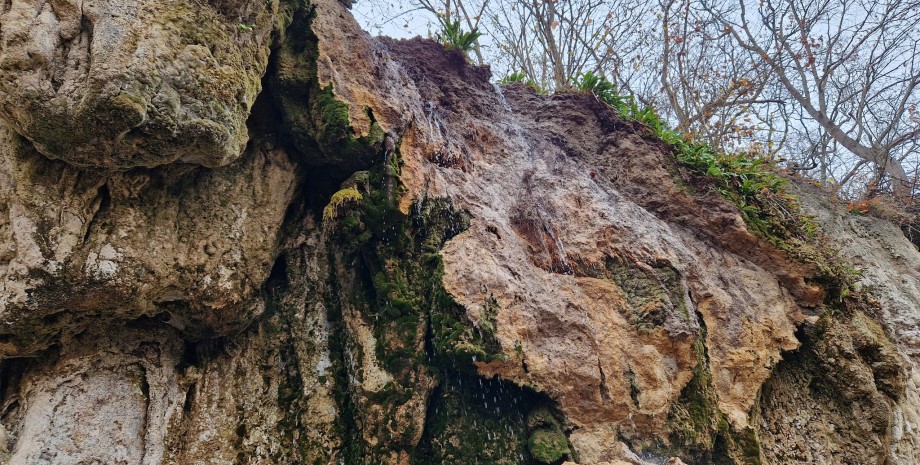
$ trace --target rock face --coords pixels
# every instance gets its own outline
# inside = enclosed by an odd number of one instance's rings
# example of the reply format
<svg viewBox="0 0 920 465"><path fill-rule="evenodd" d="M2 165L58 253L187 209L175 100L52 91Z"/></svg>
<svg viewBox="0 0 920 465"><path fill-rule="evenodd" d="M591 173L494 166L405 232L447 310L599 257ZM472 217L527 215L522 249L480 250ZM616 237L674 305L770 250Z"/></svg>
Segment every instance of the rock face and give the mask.
<svg viewBox="0 0 920 465"><path fill-rule="evenodd" d="M374 39L361 31L341 2L329 1L142 1L7 2L0 15L0 464L271 464L304 463L391 464L670 463L920 463L920 332L920 252L889 222L846 214L823 193L792 181L802 208L842 259L866 266L851 289L830 281L822 262L750 230L739 209L675 159L672 149L639 123L624 121L607 105L586 94L537 95L524 85L494 86L487 71L429 41Z"/></svg>
<svg viewBox="0 0 920 465"><path fill-rule="evenodd" d="M178 161L212 167L223 166L240 157L247 141L246 118L261 89L260 80L267 67L271 34L278 16L278 1L218 0L198 3L152 0L68 0L50 1L8 1L0 10L0 112L5 121L46 157L63 160L76 167L119 170L135 167L153 167Z"/></svg>

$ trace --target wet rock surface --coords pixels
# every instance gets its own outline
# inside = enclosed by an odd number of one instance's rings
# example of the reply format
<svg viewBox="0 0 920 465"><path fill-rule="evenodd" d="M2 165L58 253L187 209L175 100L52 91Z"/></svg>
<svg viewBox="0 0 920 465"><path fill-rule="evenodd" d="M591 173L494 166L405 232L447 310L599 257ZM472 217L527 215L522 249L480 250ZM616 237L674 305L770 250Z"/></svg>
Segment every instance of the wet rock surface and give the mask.
<svg viewBox="0 0 920 465"><path fill-rule="evenodd" d="M369 38L339 1L206 2L193 8L186 1L11 2L0 10L0 464L46 464L517 463L643 464L654 463L916 463L920 417L917 366L920 253L888 222L848 215L824 194L793 183L807 212L844 257L866 265L860 279L869 297L857 306L820 285L820 270L748 229L738 209L679 165L667 145L588 94L538 95L524 85L495 86L488 71L431 42Z"/></svg>

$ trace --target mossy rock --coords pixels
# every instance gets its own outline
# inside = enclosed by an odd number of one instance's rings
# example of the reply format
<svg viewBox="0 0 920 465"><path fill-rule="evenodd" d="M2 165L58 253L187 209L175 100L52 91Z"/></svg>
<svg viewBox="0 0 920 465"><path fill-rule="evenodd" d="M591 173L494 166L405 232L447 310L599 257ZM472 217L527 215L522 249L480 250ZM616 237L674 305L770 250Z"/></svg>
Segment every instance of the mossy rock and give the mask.
<svg viewBox="0 0 920 465"><path fill-rule="evenodd" d="M706 337L706 330L703 326L694 347L699 361L693 372L693 376L682 391L678 400L672 404L667 420L670 431L670 446L662 447L664 454L689 458L694 463L710 463L720 465L758 465L762 463L760 445L756 431L750 427L739 431L733 427L718 406L707 351L703 342Z"/></svg>
<svg viewBox="0 0 920 465"><path fill-rule="evenodd" d="M375 121L369 109L365 108L371 121L370 127L357 131L351 125L349 104L338 98L332 85L321 86L317 77L318 38L310 28L316 12L311 8L294 9L282 11L284 16L283 23L288 25L275 50L274 67L270 75L273 100L283 122L283 127L292 146L296 148L305 163L312 167L322 167L327 176L334 178L343 177L355 171L367 169L375 162L383 149L384 131Z"/></svg>
<svg viewBox="0 0 920 465"><path fill-rule="evenodd" d="M335 220L337 218L339 210L343 207L352 204L356 204L363 200L362 194L354 187L347 187L338 191L331 197L329 202L323 211L323 219L324 223Z"/></svg>
<svg viewBox="0 0 920 465"><path fill-rule="evenodd" d="M549 464L556 462L567 456L570 452L567 439L563 433L557 429L541 428L534 431L530 436L528 440L528 448L533 458L537 461L542 463Z"/></svg>
<svg viewBox="0 0 920 465"><path fill-rule="evenodd" d="M541 406L536 408L528 414L527 421L528 430L536 430L542 428L547 428L556 429L561 428L561 424L551 410L551 409L545 406Z"/></svg>

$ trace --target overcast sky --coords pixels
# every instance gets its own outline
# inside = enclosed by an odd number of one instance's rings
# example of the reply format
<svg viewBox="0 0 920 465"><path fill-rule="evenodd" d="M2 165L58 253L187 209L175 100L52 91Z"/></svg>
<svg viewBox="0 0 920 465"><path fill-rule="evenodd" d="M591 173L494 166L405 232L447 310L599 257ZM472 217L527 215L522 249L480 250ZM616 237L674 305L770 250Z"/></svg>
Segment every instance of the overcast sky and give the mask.
<svg viewBox="0 0 920 465"><path fill-rule="evenodd" d="M429 36L429 17L418 10L413 10L410 2L386 0L357 0L352 9L353 14L364 29L374 35L384 35L396 38L409 38L418 35L424 37Z"/></svg>

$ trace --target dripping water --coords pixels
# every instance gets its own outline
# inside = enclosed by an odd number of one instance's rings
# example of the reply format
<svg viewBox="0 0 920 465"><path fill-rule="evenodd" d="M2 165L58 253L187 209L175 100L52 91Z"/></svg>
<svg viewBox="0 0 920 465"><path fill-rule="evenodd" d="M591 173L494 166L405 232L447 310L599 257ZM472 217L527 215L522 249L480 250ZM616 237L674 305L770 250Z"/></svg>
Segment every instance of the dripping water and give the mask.
<svg viewBox="0 0 920 465"><path fill-rule="evenodd" d="M513 136L513 140L524 150L530 162L530 167L535 170L537 158L534 153L533 147L514 114L513 109L504 94L502 87L498 83L493 83L493 88L507 115L502 120L506 122L506 132L510 132ZM535 196L531 196L537 209L536 213L543 229L553 242L556 249L556 254L562 269L553 269L553 271L571 275L572 271L563 243L552 224L544 216L544 212L548 211L542 199ZM546 255L553 258L553 253L541 239L541 244Z"/></svg>

